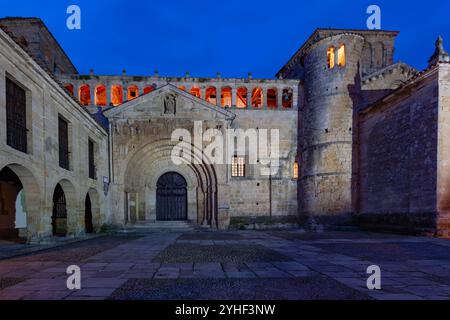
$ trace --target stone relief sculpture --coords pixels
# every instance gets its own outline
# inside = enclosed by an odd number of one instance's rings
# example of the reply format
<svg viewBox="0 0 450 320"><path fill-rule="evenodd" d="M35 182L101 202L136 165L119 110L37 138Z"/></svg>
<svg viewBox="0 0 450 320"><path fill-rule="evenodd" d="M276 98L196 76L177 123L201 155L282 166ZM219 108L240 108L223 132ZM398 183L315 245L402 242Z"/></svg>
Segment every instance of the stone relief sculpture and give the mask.
<svg viewBox="0 0 450 320"><path fill-rule="evenodd" d="M164 114L171 114L175 115L176 113L176 97L173 95L169 94L165 96L164 101Z"/></svg>

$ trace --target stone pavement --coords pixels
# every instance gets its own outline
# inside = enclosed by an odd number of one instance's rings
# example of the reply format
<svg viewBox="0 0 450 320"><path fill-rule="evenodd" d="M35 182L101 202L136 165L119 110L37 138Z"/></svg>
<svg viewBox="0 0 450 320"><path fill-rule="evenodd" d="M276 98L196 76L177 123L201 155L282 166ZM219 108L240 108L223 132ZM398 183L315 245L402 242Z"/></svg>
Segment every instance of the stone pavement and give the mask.
<svg viewBox="0 0 450 320"><path fill-rule="evenodd" d="M188 232L156 232L143 235L113 235L72 244L20 257L0 261L0 299L65 299L69 300L98 299L244 299L303 299L369 299L404 300L441 299L450 300L450 240L355 232L340 232L306 233L295 230L280 231ZM66 268L70 265L78 265L82 271L81 291L69 291L66 287ZM371 265L379 265L382 273L382 290L372 291L366 288L367 268Z"/></svg>

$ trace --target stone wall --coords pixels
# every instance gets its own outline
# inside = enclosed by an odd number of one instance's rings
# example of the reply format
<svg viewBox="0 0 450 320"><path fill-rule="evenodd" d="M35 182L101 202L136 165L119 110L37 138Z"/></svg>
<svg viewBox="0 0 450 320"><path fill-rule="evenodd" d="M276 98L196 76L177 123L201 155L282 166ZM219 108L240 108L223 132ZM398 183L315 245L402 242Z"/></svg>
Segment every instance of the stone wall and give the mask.
<svg viewBox="0 0 450 320"><path fill-rule="evenodd" d="M359 131L359 153L358 214L356 218L362 225L381 228L400 229L409 232L434 232L435 226L436 208L438 107L438 91L437 72L427 72L425 75L413 81L387 98L364 111L360 114Z"/></svg>
<svg viewBox="0 0 450 320"><path fill-rule="evenodd" d="M437 157L438 162L437 175L437 209L438 213L437 230L439 236L448 237L450 236L450 64L446 63L441 63L439 66L439 104L438 113L439 117L438 124L438 153Z"/></svg>
<svg viewBox="0 0 450 320"><path fill-rule="evenodd" d="M230 212L231 216L244 216L248 217L265 216L269 216L298 215L297 196L297 179L294 179L294 164L297 158L297 117L298 109L293 110L269 110L255 111L235 110L236 118L233 122L232 128L239 128L244 130L251 129L267 129L270 142L270 130L274 129L279 131L279 136L280 140L279 149L280 159L278 172L271 177L261 174L261 164L247 166L245 177L231 178L230 183Z"/></svg>
<svg viewBox="0 0 450 320"><path fill-rule="evenodd" d="M87 111L83 110L51 77L6 34L0 29L0 168L9 167L20 179L25 191L25 210L27 214L27 230L20 230L31 242L51 236L52 232L51 219L53 207L53 193L57 184L61 185L66 195L68 214L68 235L79 235L84 233L85 195L90 194L93 204L93 222L97 229L108 221L108 200L103 191L103 177L109 177L108 150L108 135L92 118ZM23 153L7 145L6 122L6 103L5 88L6 78L13 81L25 90L27 103L28 152ZM70 170L59 168L58 149L58 115L65 118L69 123ZM88 179L88 138L96 144L95 158L98 179Z"/></svg>

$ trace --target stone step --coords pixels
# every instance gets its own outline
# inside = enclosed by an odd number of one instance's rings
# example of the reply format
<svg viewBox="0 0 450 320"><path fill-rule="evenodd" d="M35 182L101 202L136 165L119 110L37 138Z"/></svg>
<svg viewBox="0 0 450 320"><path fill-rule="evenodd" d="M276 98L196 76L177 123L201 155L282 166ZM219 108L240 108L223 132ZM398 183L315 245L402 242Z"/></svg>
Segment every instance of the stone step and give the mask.
<svg viewBox="0 0 450 320"><path fill-rule="evenodd" d="M155 221L157 222L149 221L140 221L133 224L128 225L118 232L125 233L135 233L148 232L169 231L180 232L191 231L195 230L196 226L194 224L187 221Z"/></svg>

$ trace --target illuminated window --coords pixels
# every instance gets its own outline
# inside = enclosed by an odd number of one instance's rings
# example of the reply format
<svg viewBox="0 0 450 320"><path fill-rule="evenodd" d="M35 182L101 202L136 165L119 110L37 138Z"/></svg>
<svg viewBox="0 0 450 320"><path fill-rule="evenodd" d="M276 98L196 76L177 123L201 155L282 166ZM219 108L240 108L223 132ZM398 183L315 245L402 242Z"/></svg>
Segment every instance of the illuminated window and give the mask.
<svg viewBox="0 0 450 320"><path fill-rule="evenodd" d="M345 51L345 45L343 44L339 47L338 52L338 66L341 67L345 66L346 62Z"/></svg>
<svg viewBox="0 0 450 320"><path fill-rule="evenodd" d="M118 85L113 85L111 88L111 103L113 106L117 106L123 103L123 91L122 86Z"/></svg>
<svg viewBox="0 0 450 320"><path fill-rule="evenodd" d="M153 86L147 86L149 87L145 87L144 90L144 94L147 94L155 90L155 87Z"/></svg>
<svg viewBox="0 0 450 320"><path fill-rule="evenodd" d="M217 92L215 87L210 87L206 89L206 91L205 100L210 103L216 105L217 103Z"/></svg>
<svg viewBox="0 0 450 320"><path fill-rule="evenodd" d="M245 161L244 157L234 156L232 159L232 177L244 177L245 175Z"/></svg>
<svg viewBox="0 0 450 320"><path fill-rule="evenodd" d="M192 95L198 98L201 98L201 91L199 87L195 87L195 86L191 88L190 93Z"/></svg>
<svg viewBox="0 0 450 320"><path fill-rule="evenodd" d="M277 90L273 88L274 89L268 89L267 94L267 107L270 108L277 108Z"/></svg>
<svg viewBox="0 0 450 320"><path fill-rule="evenodd" d="M138 97L139 95L139 90L137 86L133 85L133 86L128 87L128 91L127 98L128 100L132 100Z"/></svg>
<svg viewBox="0 0 450 320"><path fill-rule="evenodd" d="M87 106L91 104L90 89L89 85L81 85L79 89L79 100L82 106Z"/></svg>
<svg viewBox="0 0 450 320"><path fill-rule="evenodd" d="M183 91L186 91L186 87L182 85L178 86L178 90L179 89Z"/></svg>
<svg viewBox="0 0 450 320"><path fill-rule="evenodd" d="M65 84L64 86L67 91L73 96L74 94L74 86L71 84Z"/></svg>
<svg viewBox="0 0 450 320"><path fill-rule="evenodd" d="M262 108L263 102L263 100L262 89L258 87L259 88L255 88L252 93L252 107L255 108Z"/></svg>
<svg viewBox="0 0 450 320"><path fill-rule="evenodd" d="M327 65L329 69L330 69L334 68L335 64L335 48L333 47L329 47L327 53Z"/></svg>
<svg viewBox="0 0 450 320"><path fill-rule="evenodd" d="M246 108L247 106L247 88L243 87L239 88L238 88L237 92L236 103L236 107L239 108Z"/></svg>
<svg viewBox="0 0 450 320"><path fill-rule="evenodd" d="M223 87L221 93L221 106L224 107L231 107L232 105L232 91L231 87Z"/></svg>
<svg viewBox="0 0 450 320"><path fill-rule="evenodd" d="M106 106L106 87L103 85L98 85L95 90L95 105L100 106Z"/></svg>
<svg viewBox="0 0 450 320"><path fill-rule="evenodd" d="M293 177L294 179L298 179L299 175L299 166L297 160L295 163L294 161L293 170Z"/></svg>
<svg viewBox="0 0 450 320"><path fill-rule="evenodd" d="M292 108L293 95L292 94L292 89L284 89L282 95L282 102L283 108Z"/></svg>

